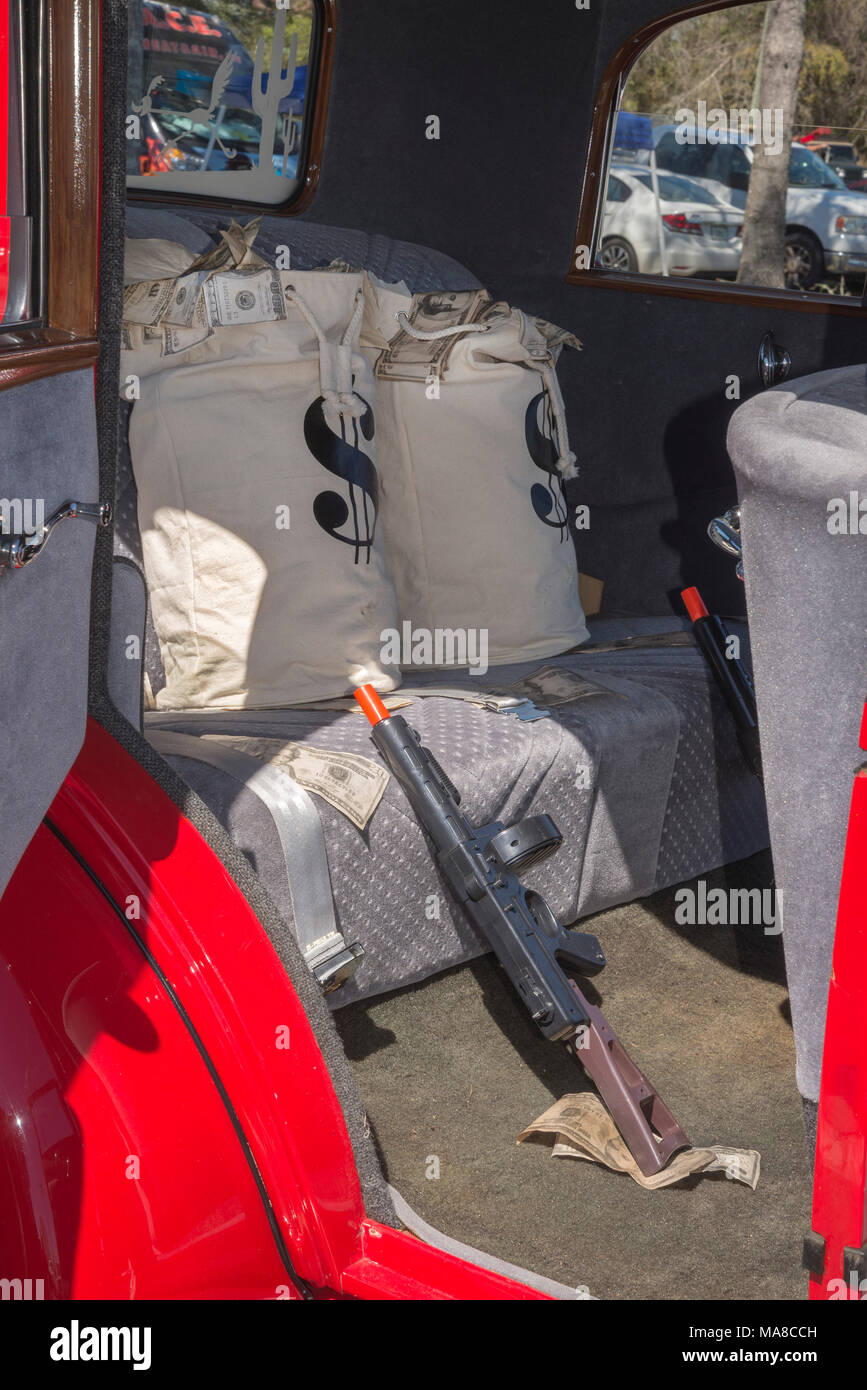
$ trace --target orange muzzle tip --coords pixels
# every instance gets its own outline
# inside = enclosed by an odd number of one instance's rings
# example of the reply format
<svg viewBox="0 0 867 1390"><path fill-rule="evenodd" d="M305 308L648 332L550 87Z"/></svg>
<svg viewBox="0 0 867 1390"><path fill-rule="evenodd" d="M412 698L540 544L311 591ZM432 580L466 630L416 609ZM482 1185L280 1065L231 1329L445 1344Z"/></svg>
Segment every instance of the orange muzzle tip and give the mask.
<svg viewBox="0 0 867 1390"><path fill-rule="evenodd" d="M680 593L690 619L694 622L701 618L709 616L708 611L697 588L691 586Z"/></svg>
<svg viewBox="0 0 867 1390"><path fill-rule="evenodd" d="M370 722L373 726L390 717L389 712L372 685L367 684L353 691L354 697Z"/></svg>

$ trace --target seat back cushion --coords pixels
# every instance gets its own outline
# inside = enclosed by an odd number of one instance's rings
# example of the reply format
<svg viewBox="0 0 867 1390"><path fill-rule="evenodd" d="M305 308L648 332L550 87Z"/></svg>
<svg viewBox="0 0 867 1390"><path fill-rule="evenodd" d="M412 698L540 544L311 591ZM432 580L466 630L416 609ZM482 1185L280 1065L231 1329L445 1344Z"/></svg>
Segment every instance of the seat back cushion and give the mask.
<svg viewBox="0 0 867 1390"><path fill-rule="evenodd" d="M864 536L849 529L851 494L863 497L867 478L867 365L809 375L756 396L735 411L727 438L741 499L745 576L771 840L777 883L782 899L783 932L801 1093L810 1100L818 1099L826 1003L853 768L859 760L858 738L864 695L865 631L867 627L867 548Z"/></svg>

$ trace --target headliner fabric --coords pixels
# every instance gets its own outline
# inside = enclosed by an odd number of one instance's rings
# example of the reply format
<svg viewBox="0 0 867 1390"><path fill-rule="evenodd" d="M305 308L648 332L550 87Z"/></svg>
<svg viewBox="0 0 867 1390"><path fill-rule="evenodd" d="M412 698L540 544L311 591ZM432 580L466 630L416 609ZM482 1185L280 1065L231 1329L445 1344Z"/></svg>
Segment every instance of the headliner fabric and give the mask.
<svg viewBox="0 0 867 1390"><path fill-rule="evenodd" d="M848 503L852 489L864 497L867 486L867 365L810 375L781 385L744 404L734 417L727 438L740 492L748 609L753 641L756 689L771 838L778 887L782 895L783 932L796 1046L798 1087L808 1100L818 1099L828 983L853 770L859 760L858 735L865 692L864 677L867 625L867 552L863 535L836 535L829 533L829 503L836 498Z"/></svg>
<svg viewBox="0 0 867 1390"><path fill-rule="evenodd" d="M660 652L634 651L565 656L550 663L577 671L613 692L557 708L552 717L528 723L443 696L416 700L403 712L458 786L467 815L477 824L549 812L565 837L559 852L527 873L526 882L541 891L564 923L753 853L768 844L761 788L742 762L731 721L697 649L671 647ZM359 831L327 802L315 799L324 830L338 924L346 939L362 943L366 956L352 982L328 1000L334 1007L411 983L483 953L485 948L447 893L403 792L392 779L366 831ZM362 714L294 709L281 711L154 713L146 715L146 728L284 738L376 757ZM274 824L253 796L211 768L188 759L176 764L250 858L283 913L292 911ZM536 668L536 662L496 669L496 683L518 678ZM440 672L414 673L413 686L442 683ZM484 688L484 679L449 676L450 683ZM607 622L605 636L619 635L617 623Z"/></svg>

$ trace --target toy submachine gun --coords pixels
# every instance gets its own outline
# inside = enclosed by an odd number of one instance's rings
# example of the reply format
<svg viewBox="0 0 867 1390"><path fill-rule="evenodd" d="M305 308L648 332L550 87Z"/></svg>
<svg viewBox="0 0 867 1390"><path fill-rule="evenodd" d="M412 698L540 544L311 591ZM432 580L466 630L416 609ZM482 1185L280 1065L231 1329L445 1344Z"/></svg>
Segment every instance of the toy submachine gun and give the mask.
<svg viewBox="0 0 867 1390"><path fill-rule="evenodd" d="M549 815L530 816L508 828L497 822L475 828L460 809L460 794L416 733L400 715L390 714L370 684L355 690L355 697L372 725L372 740L404 790L417 817L435 847L436 862L479 933L495 953L535 1023L548 1040L560 1041L591 1077L641 1171L648 1177L661 1170L675 1151L691 1143L653 1086L630 1058L599 1008L591 1004L561 967L560 960L580 974L594 976L606 965L598 939L590 934L563 928L541 895L522 886L517 875L557 850L563 838Z"/></svg>

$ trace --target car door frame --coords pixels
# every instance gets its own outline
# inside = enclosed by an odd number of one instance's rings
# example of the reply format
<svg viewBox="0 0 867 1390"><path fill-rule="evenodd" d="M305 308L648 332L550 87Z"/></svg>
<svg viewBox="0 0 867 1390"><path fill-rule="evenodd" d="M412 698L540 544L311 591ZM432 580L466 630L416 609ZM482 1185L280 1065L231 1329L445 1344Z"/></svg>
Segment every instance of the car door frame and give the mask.
<svg viewBox="0 0 867 1390"><path fill-rule="evenodd" d="M14 53L26 57L19 81L12 80L0 116L5 134L24 114L24 141L16 147L17 184L27 183L26 205L13 195L9 216L32 218L32 254L26 267L33 293L27 320L5 323L0 332L0 456L3 565L0 569L0 639L4 660L0 682L0 730L13 794L7 806L6 833L0 849L0 893L80 749L83 740L88 693L94 520L108 520L99 510L98 451L94 372L100 353L98 329L101 145L100 0L27 0L26 7L4 0L0 6L4 59L15 77ZM6 214L8 182L4 166L2 209ZM57 538L47 538L59 520Z"/></svg>
<svg viewBox="0 0 867 1390"><path fill-rule="evenodd" d="M43 74L44 106L41 144L47 162L45 223L51 268L45 288L41 325L0 332L0 392L39 378L95 366L100 351L97 332L100 159L100 0L44 0Z"/></svg>

